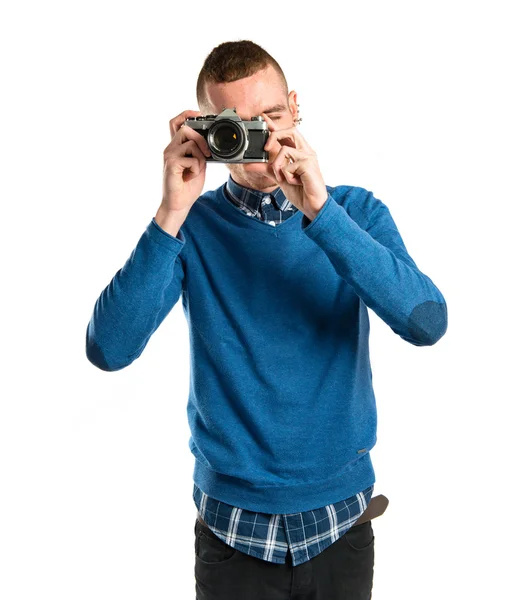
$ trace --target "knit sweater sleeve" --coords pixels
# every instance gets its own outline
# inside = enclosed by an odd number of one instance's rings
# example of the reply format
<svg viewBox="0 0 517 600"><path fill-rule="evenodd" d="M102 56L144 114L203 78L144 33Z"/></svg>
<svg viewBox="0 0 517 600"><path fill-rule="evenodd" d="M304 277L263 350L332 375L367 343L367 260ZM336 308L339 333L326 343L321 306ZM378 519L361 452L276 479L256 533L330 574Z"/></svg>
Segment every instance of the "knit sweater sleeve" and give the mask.
<svg viewBox="0 0 517 600"><path fill-rule="evenodd" d="M89 361L100 369L106 371L117 371L127 366L140 356L151 337L179 299L184 279L184 271L180 253L186 241L180 229L176 238L160 228L153 217L125 264L115 275L96 301L91 318L86 329L86 354Z"/></svg>
<svg viewBox="0 0 517 600"><path fill-rule="evenodd" d="M433 345L445 334L448 322L446 301L440 291L429 277L421 272L409 254L387 206L363 188L353 187L346 199L349 212L329 193L326 202L311 222L305 215L302 220L302 229L326 254L339 276L349 283L360 298L403 339L416 346Z"/></svg>

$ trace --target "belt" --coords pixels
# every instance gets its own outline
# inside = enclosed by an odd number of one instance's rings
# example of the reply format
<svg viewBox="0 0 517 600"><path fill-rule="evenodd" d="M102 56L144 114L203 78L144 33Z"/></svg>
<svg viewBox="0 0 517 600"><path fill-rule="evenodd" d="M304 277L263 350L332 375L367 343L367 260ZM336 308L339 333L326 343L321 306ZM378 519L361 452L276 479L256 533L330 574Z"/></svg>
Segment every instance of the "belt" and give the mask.
<svg viewBox="0 0 517 600"><path fill-rule="evenodd" d="M372 497L366 509L354 524L354 526L358 525L366 521L371 520L383 514L388 506L389 501L386 496L381 494L374 497ZM203 525L208 528L210 528L201 517L198 511L197 517L198 521Z"/></svg>
<svg viewBox="0 0 517 600"><path fill-rule="evenodd" d="M358 520L354 524L354 526L358 525L366 521L371 520L383 514L388 506L389 501L387 497L381 494L374 497L372 497L365 511L361 515Z"/></svg>

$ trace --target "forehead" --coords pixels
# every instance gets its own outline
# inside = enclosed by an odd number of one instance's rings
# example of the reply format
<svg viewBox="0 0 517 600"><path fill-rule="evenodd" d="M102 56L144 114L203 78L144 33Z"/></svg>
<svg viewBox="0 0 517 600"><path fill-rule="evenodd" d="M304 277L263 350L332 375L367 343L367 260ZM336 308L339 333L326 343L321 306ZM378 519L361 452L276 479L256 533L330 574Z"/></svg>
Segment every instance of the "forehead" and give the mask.
<svg viewBox="0 0 517 600"><path fill-rule="evenodd" d="M236 108L237 113L241 118L248 119L263 112L279 112L287 109L284 91L278 73L268 65L267 69L262 70L249 77L228 83L214 83L207 85L206 90L208 100L217 113L221 112L224 108Z"/></svg>

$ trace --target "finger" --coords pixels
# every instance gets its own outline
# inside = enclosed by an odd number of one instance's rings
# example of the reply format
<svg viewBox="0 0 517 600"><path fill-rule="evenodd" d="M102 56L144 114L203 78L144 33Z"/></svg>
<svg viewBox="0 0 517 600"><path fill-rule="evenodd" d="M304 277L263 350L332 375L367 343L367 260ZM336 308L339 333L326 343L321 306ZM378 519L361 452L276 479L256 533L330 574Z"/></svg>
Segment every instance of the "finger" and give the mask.
<svg viewBox="0 0 517 600"><path fill-rule="evenodd" d="M281 168L286 162L286 159L291 159L292 161L296 161L306 157L306 154L301 150L287 146L282 146L278 154L272 164L273 171L274 171L276 175Z"/></svg>
<svg viewBox="0 0 517 600"><path fill-rule="evenodd" d="M206 161L203 161L202 165L199 164L199 161L195 161L198 163L190 169L190 171L186 170L184 171L183 176L184 181L187 182L196 177L206 168Z"/></svg>
<svg viewBox="0 0 517 600"><path fill-rule="evenodd" d="M308 144L298 131L294 128L290 128L286 129L280 130L271 133L264 147L267 152L272 149L276 143L281 146L286 146L308 152L312 150Z"/></svg>
<svg viewBox="0 0 517 600"><path fill-rule="evenodd" d="M269 132L268 133L268 137L264 146L264 150L269 150L272 146L274 139L272 139L273 134L276 130L277 129L275 123L264 113L260 114L264 119L265 120L268 127Z"/></svg>
<svg viewBox="0 0 517 600"><path fill-rule="evenodd" d="M278 129L276 124L270 119L266 113L262 113L261 116L263 117L267 124L270 131L275 131Z"/></svg>
<svg viewBox="0 0 517 600"><path fill-rule="evenodd" d="M185 110L174 118L169 121L170 132L171 134L171 138L175 137L174 136L188 117L197 116L201 115L201 111L189 110Z"/></svg>
<svg viewBox="0 0 517 600"><path fill-rule="evenodd" d="M264 150L268 151L269 150L273 147L275 141L274 137L274 133L276 132L270 132L264 146Z"/></svg>
<svg viewBox="0 0 517 600"><path fill-rule="evenodd" d="M298 161L283 165L281 172L285 178L287 182L293 185L302 185L301 174L305 172L306 165L303 164L307 161L307 158L303 158Z"/></svg>
<svg viewBox="0 0 517 600"><path fill-rule="evenodd" d="M180 145L180 146L173 149L172 154L178 156L195 157L199 159L200 163L206 161L206 157L201 150L194 140L188 140Z"/></svg>
<svg viewBox="0 0 517 600"><path fill-rule="evenodd" d="M183 174L184 170L190 169L191 176L188 172L185 175L185 180L187 181L195 177L200 173L201 167L200 163L198 159L194 157L180 157L174 162L174 166L172 172L176 174Z"/></svg>
<svg viewBox="0 0 517 600"><path fill-rule="evenodd" d="M208 143L204 137L196 131L186 124L185 126L181 127L178 133L174 138L174 142L180 145L184 142L188 140L193 140L205 155L206 156L210 156L211 154Z"/></svg>
<svg viewBox="0 0 517 600"><path fill-rule="evenodd" d="M276 140L281 146L280 140L284 140L285 144L295 148L308 148L308 145L295 126L284 129L278 129L278 127L265 113L261 113L268 125L270 132L264 148L267 152L272 147Z"/></svg>

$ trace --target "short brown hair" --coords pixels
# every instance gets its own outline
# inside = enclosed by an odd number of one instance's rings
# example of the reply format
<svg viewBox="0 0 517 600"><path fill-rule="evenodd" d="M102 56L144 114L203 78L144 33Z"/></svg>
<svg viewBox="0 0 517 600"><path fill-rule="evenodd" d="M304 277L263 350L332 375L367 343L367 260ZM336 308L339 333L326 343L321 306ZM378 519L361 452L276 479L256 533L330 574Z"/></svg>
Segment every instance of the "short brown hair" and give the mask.
<svg viewBox="0 0 517 600"><path fill-rule="evenodd" d="M208 103L205 87L207 83L227 83L251 76L269 65L276 70L280 77L285 92L286 102L288 97L288 86L284 73L275 59L263 48L250 40L223 42L212 50L205 60L198 77L196 89L197 100L201 111Z"/></svg>

